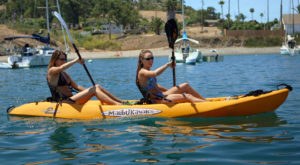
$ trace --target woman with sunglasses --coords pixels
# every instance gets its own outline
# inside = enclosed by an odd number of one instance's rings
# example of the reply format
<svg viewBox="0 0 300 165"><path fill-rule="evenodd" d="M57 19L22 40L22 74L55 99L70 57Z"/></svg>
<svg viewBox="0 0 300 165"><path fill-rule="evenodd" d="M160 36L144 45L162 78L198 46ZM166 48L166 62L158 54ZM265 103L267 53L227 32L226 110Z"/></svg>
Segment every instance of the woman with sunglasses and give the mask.
<svg viewBox="0 0 300 165"><path fill-rule="evenodd" d="M84 104L94 96L95 96L101 101L107 104L112 105L119 105L123 101L116 97L106 90L99 85L96 85L87 89L75 83L69 75L64 71L71 67L76 63L84 64L84 59L77 58L71 61L67 62L67 57L65 53L61 51L56 50L52 55L48 67L47 80L50 91L52 95L52 101L58 101L62 100L63 102L72 103ZM74 95L72 93L72 89L77 89L78 93Z"/></svg>
<svg viewBox="0 0 300 165"><path fill-rule="evenodd" d="M164 103L173 102L177 103L182 102L203 102L207 101L194 89L187 83L184 83L170 89L167 89L162 86L157 84L156 77L163 73L168 67L172 67L172 62L169 62L153 71L150 70L153 64L154 58L152 52L149 50L142 50L139 55L137 72L136 77L136 84L144 97L149 103Z"/></svg>

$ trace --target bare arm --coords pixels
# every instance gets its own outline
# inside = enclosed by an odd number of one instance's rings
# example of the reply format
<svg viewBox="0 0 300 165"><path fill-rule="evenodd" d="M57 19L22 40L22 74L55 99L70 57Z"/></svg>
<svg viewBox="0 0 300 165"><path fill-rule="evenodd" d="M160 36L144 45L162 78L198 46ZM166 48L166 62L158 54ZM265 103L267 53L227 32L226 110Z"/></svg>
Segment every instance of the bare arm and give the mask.
<svg viewBox="0 0 300 165"><path fill-rule="evenodd" d="M52 75L56 75L65 70L69 68L74 65L74 64L78 62L82 64L84 63L84 61L82 58L81 60L78 58L77 58L73 60L65 63L65 64L62 65L57 67L51 67L48 72L48 74Z"/></svg>
<svg viewBox="0 0 300 165"><path fill-rule="evenodd" d="M164 65L160 67L153 71L151 71L144 69L141 70L141 74L145 77L156 77L163 73L168 67L172 65L172 62L169 62Z"/></svg>

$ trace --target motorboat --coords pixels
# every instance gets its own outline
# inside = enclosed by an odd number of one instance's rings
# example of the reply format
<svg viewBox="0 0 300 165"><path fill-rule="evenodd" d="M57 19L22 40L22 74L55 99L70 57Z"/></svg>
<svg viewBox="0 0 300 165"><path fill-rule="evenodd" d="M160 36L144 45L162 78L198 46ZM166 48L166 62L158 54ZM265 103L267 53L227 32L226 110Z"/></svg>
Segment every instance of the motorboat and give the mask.
<svg viewBox="0 0 300 165"><path fill-rule="evenodd" d="M10 56L7 61L9 65L13 68L22 68L31 67L42 66L46 66L48 65L53 52L56 50L48 46L39 46L35 48L29 46L29 44L25 44L25 45L21 51L17 51L14 55ZM25 38L33 39L38 41L42 43L50 43L50 39L49 35L46 37L41 36L34 34L31 36L17 36L13 37L5 38L5 40L12 41L16 39Z"/></svg>
<svg viewBox="0 0 300 165"><path fill-rule="evenodd" d="M34 48L30 47L29 44L25 44L25 45L21 51L8 51L11 52L15 53L9 57L8 58L8 63L2 63L0 64L0 68L23 68L30 67L43 66L47 66L55 49L50 47L50 36L49 17L48 4L48 0L46 0L46 5L47 27L48 33L46 37L35 34L30 35L32 36L17 36L5 38L5 40L13 42L15 39L26 38L27 38L39 41L41 43L46 44L42 46L38 46ZM62 32L63 32L66 50L66 53L68 53L69 49L68 45L67 45L63 27L62 28ZM59 13L60 11L59 2L57 0L57 6Z"/></svg>
<svg viewBox="0 0 300 165"><path fill-rule="evenodd" d="M209 50L214 53L215 53L215 55L211 55L203 56L202 61L205 62L220 62L224 60L224 56L220 55L219 54L217 50L215 49L211 49L213 50Z"/></svg>

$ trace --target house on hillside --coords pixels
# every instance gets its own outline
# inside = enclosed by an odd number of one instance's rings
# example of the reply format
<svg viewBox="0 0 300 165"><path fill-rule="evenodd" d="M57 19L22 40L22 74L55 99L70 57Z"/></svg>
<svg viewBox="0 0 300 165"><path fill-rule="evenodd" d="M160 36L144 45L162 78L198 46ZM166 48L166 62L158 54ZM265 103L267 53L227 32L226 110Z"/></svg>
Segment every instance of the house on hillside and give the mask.
<svg viewBox="0 0 300 165"><path fill-rule="evenodd" d="M122 25L118 26L114 23L110 24L112 25L107 24L103 25L101 25L101 32L105 34L108 34L109 33L109 29L111 29L111 33L114 34L119 34L123 32L123 27Z"/></svg>
<svg viewBox="0 0 300 165"><path fill-rule="evenodd" d="M294 26L294 33L300 33L300 14L294 14L294 19L292 14L283 14L282 17L282 22L287 35L289 35L293 34L293 24Z"/></svg>

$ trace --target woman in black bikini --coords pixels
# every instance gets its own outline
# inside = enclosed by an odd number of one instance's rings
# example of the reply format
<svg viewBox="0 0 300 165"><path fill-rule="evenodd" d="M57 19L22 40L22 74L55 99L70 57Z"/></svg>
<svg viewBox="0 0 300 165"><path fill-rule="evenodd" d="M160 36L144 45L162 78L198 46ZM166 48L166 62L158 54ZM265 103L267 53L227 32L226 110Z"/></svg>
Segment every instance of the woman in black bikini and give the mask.
<svg viewBox="0 0 300 165"><path fill-rule="evenodd" d="M65 53L61 51L55 51L52 55L48 67L47 80L50 91L52 95L52 100L55 101L63 100L64 102L73 103L84 104L94 96L95 96L101 101L107 104L112 105L119 105L123 101L116 97L106 90L99 85L96 85L87 89L75 83L71 78L65 71L76 63L84 64L84 60L77 58L71 61L67 62L67 57ZM73 88L79 91L77 94L73 95L72 92L72 88Z"/></svg>
<svg viewBox="0 0 300 165"><path fill-rule="evenodd" d="M156 81L156 77L163 73L168 67L172 67L172 62L169 62L155 70L151 72L150 68L152 67L154 58L152 52L149 50L142 50L139 55L137 72L136 77L136 83L141 92L144 97L149 97L152 103L161 103L176 102L174 103L183 102L203 102L207 101L194 89L187 83L184 83L170 89L167 89L160 85Z"/></svg>

